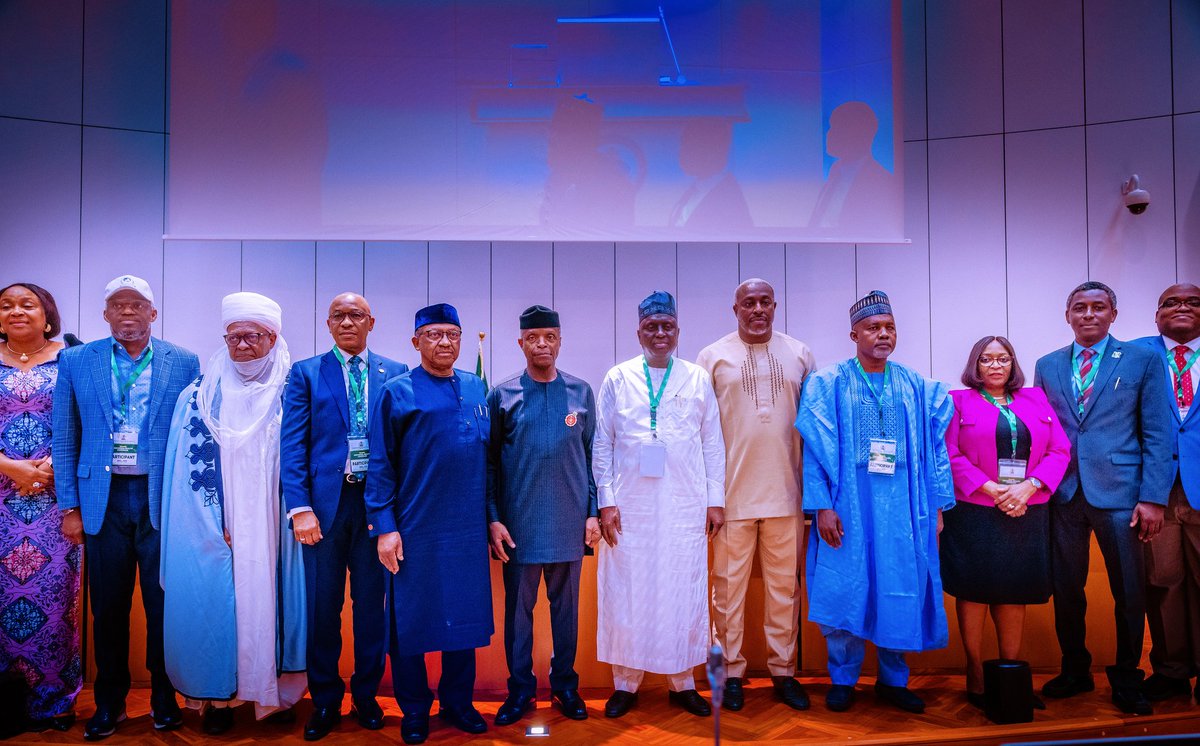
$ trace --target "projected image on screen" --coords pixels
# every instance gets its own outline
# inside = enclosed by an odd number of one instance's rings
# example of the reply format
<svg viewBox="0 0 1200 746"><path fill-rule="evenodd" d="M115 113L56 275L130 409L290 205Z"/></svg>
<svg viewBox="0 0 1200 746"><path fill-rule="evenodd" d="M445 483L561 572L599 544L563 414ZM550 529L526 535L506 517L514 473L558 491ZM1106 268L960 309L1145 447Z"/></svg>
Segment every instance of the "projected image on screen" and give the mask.
<svg viewBox="0 0 1200 746"><path fill-rule="evenodd" d="M670 2L574 0L173 0L168 223L171 237L550 240L903 241L901 174L895 109L896 11L893 0L677 0Z"/></svg>

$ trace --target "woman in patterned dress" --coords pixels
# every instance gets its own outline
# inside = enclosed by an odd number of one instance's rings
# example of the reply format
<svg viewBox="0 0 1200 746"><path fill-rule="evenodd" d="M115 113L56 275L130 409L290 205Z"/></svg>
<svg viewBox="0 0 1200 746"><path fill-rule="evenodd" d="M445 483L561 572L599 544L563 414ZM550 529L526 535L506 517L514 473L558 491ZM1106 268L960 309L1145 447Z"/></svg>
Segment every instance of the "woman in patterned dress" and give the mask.
<svg viewBox="0 0 1200 746"><path fill-rule="evenodd" d="M61 343L50 341L60 332L60 317L52 295L36 285L21 282L0 290L0 413L0 671L17 671L25 677L30 689L26 711L32 729L68 730L74 722L74 705L82 681L78 600L82 547L62 535L62 517L56 503L51 456L51 409Z"/></svg>

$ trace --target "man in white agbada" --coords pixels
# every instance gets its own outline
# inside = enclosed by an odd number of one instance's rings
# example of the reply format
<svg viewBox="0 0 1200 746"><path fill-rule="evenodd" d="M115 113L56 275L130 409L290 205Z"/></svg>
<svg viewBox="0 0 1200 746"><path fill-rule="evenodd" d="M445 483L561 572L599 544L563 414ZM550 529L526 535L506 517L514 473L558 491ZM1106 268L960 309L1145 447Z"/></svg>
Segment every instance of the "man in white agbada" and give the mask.
<svg viewBox="0 0 1200 746"><path fill-rule="evenodd" d="M163 495L161 580L164 590L164 650L167 673L191 706L204 708L203 732L213 735L227 731L233 724L233 706L253 701L257 719L288 710L305 693L305 610L301 546L291 538L280 496L279 467L281 399L291 361L281 331L281 309L277 303L257 293L239 292L224 297L221 308L225 344L208 362L207 373L182 392L175 408L167 450Z"/></svg>
<svg viewBox="0 0 1200 746"><path fill-rule="evenodd" d="M593 470L597 486L603 544L598 555L598 659L613 664L615 691L605 706L606 717L620 717L636 704L638 688L646 671L667 674L670 702L700 717L711 714L710 705L696 692L692 669L705 661L710 642L707 588L707 538L715 536L724 522L725 451L717 402L706 370L673 356L679 333L675 303L671 294L657 290L640 303L638 337L644 354L611 368L603 381L597 403L597 426L593 447Z"/></svg>

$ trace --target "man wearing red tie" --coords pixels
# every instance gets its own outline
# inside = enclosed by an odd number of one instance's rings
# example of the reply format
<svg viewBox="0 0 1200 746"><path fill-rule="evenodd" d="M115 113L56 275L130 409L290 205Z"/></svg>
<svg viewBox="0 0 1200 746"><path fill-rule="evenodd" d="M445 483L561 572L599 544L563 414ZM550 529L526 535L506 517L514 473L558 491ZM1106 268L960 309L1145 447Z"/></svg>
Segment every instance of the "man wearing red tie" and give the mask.
<svg viewBox="0 0 1200 746"><path fill-rule="evenodd" d="M1152 643L1150 660L1153 672L1143 687L1149 701L1195 696L1189 680L1200 671L1200 411L1193 403L1200 383L1200 288L1192 284L1175 284L1161 294L1155 319L1160 335L1139 339L1160 357L1171 395L1164 400L1170 411L1175 463L1174 477L1161 534L1146 546L1146 579L1147 615Z"/></svg>

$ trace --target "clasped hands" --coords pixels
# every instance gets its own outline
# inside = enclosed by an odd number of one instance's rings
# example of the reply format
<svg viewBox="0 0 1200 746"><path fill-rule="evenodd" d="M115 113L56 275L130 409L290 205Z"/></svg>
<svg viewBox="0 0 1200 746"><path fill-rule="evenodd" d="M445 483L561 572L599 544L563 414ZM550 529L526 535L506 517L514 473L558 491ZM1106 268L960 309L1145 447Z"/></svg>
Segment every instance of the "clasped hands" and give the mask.
<svg viewBox="0 0 1200 746"><path fill-rule="evenodd" d="M1015 518L1023 516L1027 511L1028 500L1036 493L1038 488L1028 479L1016 484L1004 485L990 480L981 485L980 490L992 498L996 507L1011 517Z"/></svg>

